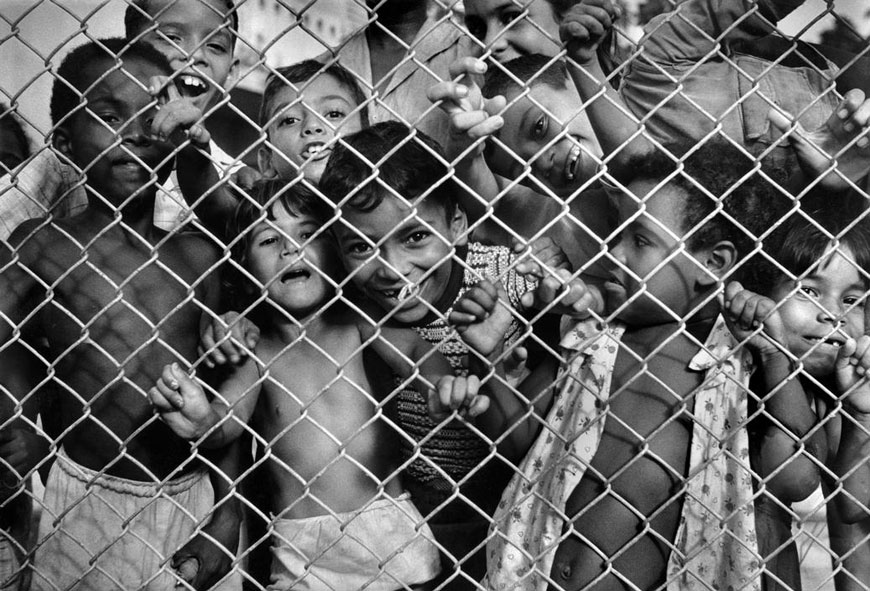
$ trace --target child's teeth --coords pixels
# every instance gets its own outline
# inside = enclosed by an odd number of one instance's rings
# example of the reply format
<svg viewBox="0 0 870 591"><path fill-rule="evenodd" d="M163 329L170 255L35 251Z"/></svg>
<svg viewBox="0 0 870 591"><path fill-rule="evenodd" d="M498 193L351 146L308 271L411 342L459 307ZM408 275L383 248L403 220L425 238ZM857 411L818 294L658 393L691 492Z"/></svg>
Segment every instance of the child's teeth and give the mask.
<svg viewBox="0 0 870 591"><path fill-rule="evenodd" d="M418 286L410 284L403 287L399 292L398 296L397 296L400 301L404 301L417 294L418 290Z"/></svg>

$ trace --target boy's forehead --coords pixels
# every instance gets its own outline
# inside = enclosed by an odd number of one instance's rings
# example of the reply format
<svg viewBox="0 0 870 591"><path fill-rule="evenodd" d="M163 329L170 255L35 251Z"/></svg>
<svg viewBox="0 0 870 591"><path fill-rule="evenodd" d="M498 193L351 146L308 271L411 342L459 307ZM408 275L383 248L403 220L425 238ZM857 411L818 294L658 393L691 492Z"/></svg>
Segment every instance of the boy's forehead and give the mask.
<svg viewBox="0 0 870 591"><path fill-rule="evenodd" d="M157 65L147 60L136 57L123 59L119 68L116 61L108 58L92 61L86 65L82 78L82 91L89 96L99 92L105 92L109 86L114 87L127 84L137 87L145 94L153 76L164 76L170 74Z"/></svg>
<svg viewBox="0 0 870 591"><path fill-rule="evenodd" d="M325 72L314 77L309 81L294 83L286 83L277 90L271 100L268 111L270 115L274 115L278 110L293 104L301 107L307 104L326 98L334 97L343 99L354 105L356 101L347 88L332 75Z"/></svg>
<svg viewBox="0 0 870 591"><path fill-rule="evenodd" d="M205 14L214 14L215 17L224 20L229 16L229 7L226 0L147 0L144 7L146 13L158 20L162 20L166 16L170 16L176 11L181 11L191 8L196 9L203 8Z"/></svg>
<svg viewBox="0 0 870 591"><path fill-rule="evenodd" d="M663 183L659 180L641 180L628 183L626 191L620 193L617 197L617 206L621 221L633 217L641 210L644 212L637 219L653 219L672 228L678 228L682 225L686 196L685 191L676 185L669 183Z"/></svg>

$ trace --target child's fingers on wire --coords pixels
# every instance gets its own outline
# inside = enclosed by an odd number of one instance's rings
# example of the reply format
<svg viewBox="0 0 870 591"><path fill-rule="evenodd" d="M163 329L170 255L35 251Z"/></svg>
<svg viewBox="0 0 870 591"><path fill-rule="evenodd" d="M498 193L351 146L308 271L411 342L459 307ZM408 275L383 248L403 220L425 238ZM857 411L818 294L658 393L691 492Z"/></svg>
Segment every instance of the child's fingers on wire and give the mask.
<svg viewBox="0 0 870 591"><path fill-rule="evenodd" d="M451 123L455 130L463 133L473 139L477 139L490 136L503 126L504 120L499 116L491 116L483 110L477 110L473 111L456 111L450 115Z"/></svg>
<svg viewBox="0 0 870 591"><path fill-rule="evenodd" d="M152 405L158 413L164 413L176 411L176 406L169 400L171 399L164 394L163 389L165 385L161 383L161 380L158 380L157 385L149 389L149 398Z"/></svg>
<svg viewBox="0 0 870 591"><path fill-rule="evenodd" d="M462 112L463 110L459 103L459 101L468 95L468 88L464 85L454 82L444 81L431 86L427 91L427 98L433 103L441 101L441 108L445 110L448 114L452 114L456 112Z"/></svg>
<svg viewBox="0 0 870 591"><path fill-rule="evenodd" d="M490 403L490 397L483 395L477 395L469 406L466 414L470 417L477 417L484 413L489 409Z"/></svg>
<svg viewBox="0 0 870 591"><path fill-rule="evenodd" d="M153 76L149 78L148 92L158 101L158 105L161 106L169 101L167 90L169 85L175 87L169 76L160 76Z"/></svg>
<svg viewBox="0 0 870 591"><path fill-rule="evenodd" d="M448 72L451 79L455 79L463 77L463 79L473 83L467 76L474 74L484 74L487 70L487 65L485 61L472 56L466 56L452 62L448 67Z"/></svg>
<svg viewBox="0 0 870 591"><path fill-rule="evenodd" d="M859 89L852 89L846 93L837 108L836 114L840 119L844 121L850 118L853 113L861 106L865 99L864 93Z"/></svg>

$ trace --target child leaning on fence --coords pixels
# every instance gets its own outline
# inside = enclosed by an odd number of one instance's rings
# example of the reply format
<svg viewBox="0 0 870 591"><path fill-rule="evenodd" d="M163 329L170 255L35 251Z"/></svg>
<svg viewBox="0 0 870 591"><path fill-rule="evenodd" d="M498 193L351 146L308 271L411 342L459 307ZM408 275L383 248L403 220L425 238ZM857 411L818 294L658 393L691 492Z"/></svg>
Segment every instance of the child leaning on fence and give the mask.
<svg viewBox="0 0 870 591"><path fill-rule="evenodd" d="M58 424L57 454L48 476L34 562L34 589L139 587L149 582L171 587L184 578L198 587L213 583L227 572L238 540L238 509L232 501L211 509L226 493L226 479L235 473L233 449L214 455L210 461L225 473L219 477L190 456L189 446L155 419L146 394L165 363L195 360L200 314L217 303L216 252L196 235L170 236L152 224L157 185L171 172L173 144L152 137L150 124L157 102L146 89L157 79L173 72L165 57L148 45L107 38L72 50L59 67L51 99L55 149L86 172L87 209L80 215L51 222L32 220L19 226L10 238L0 275L3 342L32 339L32 348L46 342L45 358L54 387L54 415L44 420ZM3 364L7 377L22 368ZM17 333L25 320L32 333ZM240 581L229 578L226 585L238 589Z"/></svg>
<svg viewBox="0 0 870 591"><path fill-rule="evenodd" d="M770 532L767 540L760 539L761 556L765 563L767 589L778 588L773 581L782 581L787 587L800 589L797 555L792 538L790 504L807 496L817 486L821 467L821 481L827 497L839 489L835 474L844 477L836 505L829 502L827 514L831 547L843 564L836 574L838 589L850 589L856 580L867 581L870 574L870 552L866 545L868 494L862 482L866 456L860 408L867 396L866 371L870 366L864 316L866 294L870 284L870 229L864 219L867 210L862 196L838 195L834 207L829 192L816 191L802 199L802 211L796 211L766 242L774 262L757 266L753 277L747 277L747 288L737 281L726 286L724 310L733 334L749 348L758 364L750 386L766 412L753 419L750 429L761 444L751 458L754 469L763 483L756 504L757 526ZM788 408L776 408L791 397ZM799 402L802 397L812 408Z"/></svg>
<svg viewBox="0 0 870 591"><path fill-rule="evenodd" d="M319 187L341 209L336 231L340 256L356 291L378 308L377 316L392 325L411 327L445 354L458 376L467 374L468 349L446 323L446 313L463 292L484 279L503 285L511 306L519 310L549 297L536 287L536 278L523 278L522 271L540 272L509 249L468 241L467 218L458 203L460 190L445 164L440 147L425 135L396 122L379 123L349 137L335 148ZM470 585L466 576L478 581L485 571L480 550L489 523L485 513L492 512L508 476L502 464L491 461L490 442L456 420L443 425L429 417L426 399L416 392L403 392L399 401L399 423L412 438L402 443L404 458L410 462L404 480L445 551L448 575L461 568L463 575L453 576L451 585ZM564 255L547 240L531 246L537 260L556 268L565 262ZM525 323L515 316L510 328L510 342L522 336ZM586 294L572 291L562 302L577 301ZM553 279L549 276L539 283L547 288ZM373 165L379 174L372 176Z"/></svg>
<svg viewBox="0 0 870 591"><path fill-rule="evenodd" d="M753 163L740 152L718 144L699 151L686 161L683 173L667 155L651 156L632 167L625 192L615 197L619 228L609 253L615 268L605 286L608 310L617 321L604 326L590 320L566 323L561 347L564 360L555 381L556 394L544 424L499 504L488 549L488 580L493 589L546 588L548 578L561 588L576 589L590 584L633 585L644 590L666 584L685 589L695 585L723 588L751 585L758 578L754 520L750 508L753 501L752 476L748 466L747 401L748 360L732 351L735 344L718 312L717 291L722 279L731 275L751 248L754 235L777 218L778 195L766 181L750 173ZM499 317L482 308L475 319L459 317L461 333ZM706 191L718 197L734 185L738 185L724 200L724 211L745 226L742 230L719 213ZM531 401L543 396L539 388L522 392ZM529 382L551 386L554 375ZM464 313L475 309L457 304Z"/></svg>
<svg viewBox="0 0 870 591"><path fill-rule="evenodd" d="M454 379L449 363L408 327L377 324L337 296L337 285L342 275L329 224L335 209L302 185L270 180L256 189L256 200L241 202L232 229L239 237L232 255L246 277L236 289L245 294L245 307L257 305L252 315L263 330L254 354L232 368L211 404L200 386L175 366L168 366L150 396L165 422L186 439L202 440L202 447L219 447L243 434L249 421L259 441L266 441L271 492L273 557L270 589L390 589L427 583L440 572L440 558L433 534L399 481L400 447L391 417L396 412L395 375L407 386L416 368L430 381L461 396L476 388L476 380Z"/></svg>

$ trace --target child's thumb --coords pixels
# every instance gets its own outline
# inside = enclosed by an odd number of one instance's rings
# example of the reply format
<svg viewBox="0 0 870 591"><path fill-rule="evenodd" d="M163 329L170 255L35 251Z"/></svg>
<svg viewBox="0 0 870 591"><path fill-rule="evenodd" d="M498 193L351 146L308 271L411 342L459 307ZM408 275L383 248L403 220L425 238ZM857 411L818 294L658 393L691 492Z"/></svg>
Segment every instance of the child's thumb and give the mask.
<svg viewBox="0 0 870 591"><path fill-rule="evenodd" d="M852 338L848 338L840 348L837 355L836 364L836 369L842 369L846 367L850 364L852 356L853 356L857 349L857 341Z"/></svg>
<svg viewBox="0 0 870 591"><path fill-rule="evenodd" d="M796 144L803 142L805 131L801 124L792 120L792 118L782 111L775 108L771 108L768 113L768 119L773 127L779 132L780 136L784 136L788 135L791 143Z"/></svg>

